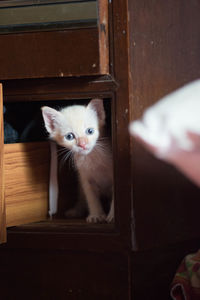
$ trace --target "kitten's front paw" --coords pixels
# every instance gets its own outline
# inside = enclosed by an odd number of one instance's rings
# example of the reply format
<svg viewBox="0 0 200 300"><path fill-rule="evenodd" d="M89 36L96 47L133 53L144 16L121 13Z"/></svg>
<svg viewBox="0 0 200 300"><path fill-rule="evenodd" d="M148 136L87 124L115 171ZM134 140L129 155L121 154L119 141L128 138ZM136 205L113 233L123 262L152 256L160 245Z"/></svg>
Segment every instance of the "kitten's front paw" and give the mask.
<svg viewBox="0 0 200 300"><path fill-rule="evenodd" d="M114 214L110 212L107 216L106 219L107 223L114 223Z"/></svg>
<svg viewBox="0 0 200 300"><path fill-rule="evenodd" d="M87 222L90 223L101 223L105 222L106 218L106 215L105 214L97 215L90 214L86 219Z"/></svg>

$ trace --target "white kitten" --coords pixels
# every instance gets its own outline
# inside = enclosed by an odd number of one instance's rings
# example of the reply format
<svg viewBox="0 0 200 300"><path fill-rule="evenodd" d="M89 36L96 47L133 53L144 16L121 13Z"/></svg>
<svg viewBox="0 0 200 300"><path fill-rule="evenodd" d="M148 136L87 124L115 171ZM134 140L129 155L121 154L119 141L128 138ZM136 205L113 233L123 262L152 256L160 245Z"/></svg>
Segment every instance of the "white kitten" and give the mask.
<svg viewBox="0 0 200 300"><path fill-rule="evenodd" d="M64 147L73 154L74 162L79 174L80 181L86 200L89 212L87 219L87 222L101 222L105 220L111 223L114 219L114 204L113 199L111 204L110 211L107 218L100 202L100 196L103 195L112 197L113 174L111 149L110 149L109 145L101 141L101 136L105 123L105 113L102 99L94 99L86 106L78 105L70 106L58 111L49 107L43 107L42 112L46 128L49 134L51 139L55 140L58 144ZM72 211L67 214L69 217Z"/></svg>

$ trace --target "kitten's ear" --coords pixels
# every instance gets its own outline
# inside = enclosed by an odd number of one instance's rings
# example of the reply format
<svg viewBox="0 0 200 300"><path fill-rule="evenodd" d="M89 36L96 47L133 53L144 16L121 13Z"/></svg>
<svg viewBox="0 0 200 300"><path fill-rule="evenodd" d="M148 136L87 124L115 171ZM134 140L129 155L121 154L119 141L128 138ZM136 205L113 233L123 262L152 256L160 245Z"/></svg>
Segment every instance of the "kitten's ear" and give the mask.
<svg viewBox="0 0 200 300"><path fill-rule="evenodd" d="M55 129L55 128L59 126L62 116L62 114L58 111L52 108L45 106L41 108L44 121L46 129L50 135Z"/></svg>
<svg viewBox="0 0 200 300"><path fill-rule="evenodd" d="M101 99L92 99L89 103L87 107L96 111L98 117L99 123L102 127L105 123L105 112L103 104L103 100Z"/></svg>

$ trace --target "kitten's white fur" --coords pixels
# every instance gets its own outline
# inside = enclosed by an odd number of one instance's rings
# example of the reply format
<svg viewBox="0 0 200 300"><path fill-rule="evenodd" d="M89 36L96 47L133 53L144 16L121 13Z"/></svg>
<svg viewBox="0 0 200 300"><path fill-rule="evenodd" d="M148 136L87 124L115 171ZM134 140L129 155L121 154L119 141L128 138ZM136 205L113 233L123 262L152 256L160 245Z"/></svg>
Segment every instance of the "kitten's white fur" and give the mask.
<svg viewBox="0 0 200 300"><path fill-rule="evenodd" d="M100 99L94 99L86 106L78 105L70 106L58 111L49 107L43 107L42 112L46 128L49 134L51 139L55 140L58 144L69 150L73 155L75 165L78 171L81 185L87 202L89 213L87 218L87 222L101 222L105 220L111 223L114 219L114 201L112 200L110 211L107 217L106 216L100 202L100 195L112 195L113 174L111 150L109 145L100 140L102 130L105 124L105 114L103 106L103 101ZM69 141L66 137L68 133L73 133L73 139ZM87 134L86 131L88 128L92 128L93 132L92 134Z"/></svg>

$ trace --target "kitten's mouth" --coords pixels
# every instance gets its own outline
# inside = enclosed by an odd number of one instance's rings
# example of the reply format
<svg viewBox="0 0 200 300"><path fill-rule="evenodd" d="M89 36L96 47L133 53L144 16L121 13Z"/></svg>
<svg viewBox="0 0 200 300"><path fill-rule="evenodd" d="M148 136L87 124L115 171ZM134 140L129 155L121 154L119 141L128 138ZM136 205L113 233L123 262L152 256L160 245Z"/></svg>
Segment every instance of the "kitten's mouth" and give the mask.
<svg viewBox="0 0 200 300"><path fill-rule="evenodd" d="M91 150L92 149L86 149L80 148L78 151L79 154L87 155Z"/></svg>
<svg viewBox="0 0 200 300"><path fill-rule="evenodd" d="M77 154L83 155L87 155L91 150L91 148L87 148L77 147L74 149Z"/></svg>
<svg viewBox="0 0 200 300"><path fill-rule="evenodd" d="M86 155L90 153L92 151L93 147L89 146L83 147L76 146L73 148L73 152L74 152L80 155Z"/></svg>

